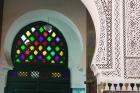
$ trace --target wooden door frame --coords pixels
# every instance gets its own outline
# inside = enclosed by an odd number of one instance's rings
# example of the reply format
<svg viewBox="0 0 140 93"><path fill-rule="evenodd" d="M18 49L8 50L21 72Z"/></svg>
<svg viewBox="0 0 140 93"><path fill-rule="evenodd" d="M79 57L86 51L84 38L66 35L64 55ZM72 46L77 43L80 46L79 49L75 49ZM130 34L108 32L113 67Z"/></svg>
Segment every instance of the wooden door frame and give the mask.
<svg viewBox="0 0 140 93"><path fill-rule="evenodd" d="M97 93L97 81L95 76L94 75L93 70L92 72L90 67L94 53L96 41L96 37L94 24L88 11L87 12L87 31L86 35L87 39L86 42L87 40L86 45L86 78L87 82L86 86L87 90L86 93Z"/></svg>
<svg viewBox="0 0 140 93"><path fill-rule="evenodd" d="M2 24L3 16L3 12L4 0L0 0L0 51L1 49L1 41L2 29Z"/></svg>

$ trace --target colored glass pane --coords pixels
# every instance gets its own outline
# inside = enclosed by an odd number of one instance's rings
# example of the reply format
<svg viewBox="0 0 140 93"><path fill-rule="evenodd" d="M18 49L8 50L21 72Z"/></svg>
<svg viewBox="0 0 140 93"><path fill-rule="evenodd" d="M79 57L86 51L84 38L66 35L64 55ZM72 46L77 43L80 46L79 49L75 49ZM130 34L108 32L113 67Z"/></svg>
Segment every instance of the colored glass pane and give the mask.
<svg viewBox="0 0 140 93"><path fill-rule="evenodd" d="M55 37L56 35L56 33L54 31L52 34L52 37Z"/></svg>
<svg viewBox="0 0 140 93"><path fill-rule="evenodd" d="M41 43L44 39L42 36L39 36L39 40Z"/></svg>
<svg viewBox="0 0 140 93"><path fill-rule="evenodd" d="M48 52L44 51L41 53L45 56L47 53Z"/></svg>
<svg viewBox="0 0 140 93"><path fill-rule="evenodd" d="M34 59L33 62L36 63L37 61L37 59Z"/></svg>
<svg viewBox="0 0 140 93"><path fill-rule="evenodd" d="M34 52L34 55L37 55L38 53L38 51L36 49Z"/></svg>
<svg viewBox="0 0 140 93"><path fill-rule="evenodd" d="M19 49L15 52L18 54L22 53L21 52Z"/></svg>
<svg viewBox="0 0 140 93"><path fill-rule="evenodd" d="M19 32L16 37L13 44L12 54L12 58L15 62L20 63L31 62L27 64L29 64L41 62L45 64L49 64L53 63L55 64L59 64L63 62L67 62L67 48L66 43L63 36L59 30L51 25L47 23L43 22L36 22L31 24L30 24L25 27L19 31Z"/></svg>
<svg viewBox="0 0 140 93"><path fill-rule="evenodd" d="M55 63L54 59L53 61L52 59L51 63Z"/></svg>
<svg viewBox="0 0 140 93"><path fill-rule="evenodd" d="M46 25L45 24L44 29L50 33L52 32L52 26L48 25Z"/></svg>
<svg viewBox="0 0 140 93"><path fill-rule="evenodd" d="M22 41L24 41L28 38L26 38L25 35L22 35L21 37Z"/></svg>
<svg viewBox="0 0 140 93"><path fill-rule="evenodd" d="M35 40L34 36L31 36L29 39L33 42Z"/></svg>
<svg viewBox="0 0 140 93"><path fill-rule="evenodd" d="M61 51L60 54L60 56L63 56L63 51Z"/></svg>
<svg viewBox="0 0 140 93"><path fill-rule="evenodd" d="M35 32L34 34L36 38L37 37L39 36L39 32Z"/></svg>
<svg viewBox="0 0 140 93"><path fill-rule="evenodd" d="M61 50L60 49L58 46L54 49L57 51Z"/></svg>
<svg viewBox="0 0 140 93"><path fill-rule="evenodd" d="M45 41L42 43L45 48L47 46L47 42Z"/></svg>
<svg viewBox="0 0 140 93"><path fill-rule="evenodd" d="M29 58L31 60L35 57L32 55L30 55Z"/></svg>
<svg viewBox="0 0 140 93"><path fill-rule="evenodd" d="M50 36L46 39L50 42L51 42L52 38Z"/></svg>
<svg viewBox="0 0 140 93"><path fill-rule="evenodd" d="M55 52L53 51L51 51L51 55L54 56L55 54Z"/></svg>
<svg viewBox="0 0 140 93"><path fill-rule="evenodd" d="M26 44L28 46L30 43L29 39L28 41L27 39L25 42L25 46Z"/></svg>
<svg viewBox="0 0 140 93"><path fill-rule="evenodd" d="M59 42L60 40L60 38L58 36L56 39L56 42Z"/></svg>
<svg viewBox="0 0 140 93"><path fill-rule="evenodd" d="M38 59L41 60L42 59L42 55L38 55Z"/></svg>
<svg viewBox="0 0 140 93"><path fill-rule="evenodd" d="M25 57L22 53L20 56L21 61L22 60L26 59L25 58Z"/></svg>
<svg viewBox="0 0 140 93"><path fill-rule="evenodd" d="M17 42L18 47L19 46L23 43L19 40Z"/></svg>
<svg viewBox="0 0 140 93"><path fill-rule="evenodd" d="M35 47L34 46L30 46L30 50L34 50Z"/></svg>
<svg viewBox="0 0 140 93"><path fill-rule="evenodd" d="M39 45L38 49L40 52L43 48L43 46L41 45Z"/></svg>
<svg viewBox="0 0 140 93"><path fill-rule="evenodd" d="M44 37L47 37L48 35L47 31L46 33L45 31L43 34Z"/></svg>
<svg viewBox="0 0 140 93"><path fill-rule="evenodd" d="M36 46L40 43L37 41L35 41L34 44Z"/></svg>
<svg viewBox="0 0 140 93"><path fill-rule="evenodd" d="M21 48L23 50L25 50L26 46L25 48L25 45L22 45Z"/></svg>
<svg viewBox="0 0 140 93"><path fill-rule="evenodd" d="M26 58L25 62L29 62L28 58L27 60Z"/></svg>
<svg viewBox="0 0 140 93"><path fill-rule="evenodd" d="M38 24L37 23L35 27L38 28L41 26Z"/></svg>
<svg viewBox="0 0 140 93"><path fill-rule="evenodd" d="M30 53L29 49L28 51L27 49L25 52L25 55L29 55Z"/></svg>
<svg viewBox="0 0 140 93"><path fill-rule="evenodd" d="M16 59L16 62L19 63L22 61L20 59Z"/></svg>
<svg viewBox="0 0 140 93"><path fill-rule="evenodd" d="M55 46L55 42L51 42L51 46Z"/></svg>
<svg viewBox="0 0 140 93"><path fill-rule="evenodd" d="M64 61L60 61L60 64L64 63L62 62Z"/></svg>
<svg viewBox="0 0 140 93"><path fill-rule="evenodd" d="M33 27L31 29L32 32L35 32L36 29Z"/></svg>
<svg viewBox="0 0 140 93"><path fill-rule="evenodd" d="M51 56L49 55L46 57L49 62L51 60Z"/></svg>
<svg viewBox="0 0 140 93"><path fill-rule="evenodd" d="M58 61L59 60L59 56L55 56L55 60Z"/></svg>
<svg viewBox="0 0 140 93"><path fill-rule="evenodd" d="M47 50L50 51L51 49L50 45L49 47L48 45Z"/></svg>
<svg viewBox="0 0 140 93"><path fill-rule="evenodd" d="M44 31L43 27L40 27L39 31L42 33Z"/></svg>
<svg viewBox="0 0 140 93"><path fill-rule="evenodd" d="M27 30L26 34L28 37L32 34L28 31Z"/></svg>

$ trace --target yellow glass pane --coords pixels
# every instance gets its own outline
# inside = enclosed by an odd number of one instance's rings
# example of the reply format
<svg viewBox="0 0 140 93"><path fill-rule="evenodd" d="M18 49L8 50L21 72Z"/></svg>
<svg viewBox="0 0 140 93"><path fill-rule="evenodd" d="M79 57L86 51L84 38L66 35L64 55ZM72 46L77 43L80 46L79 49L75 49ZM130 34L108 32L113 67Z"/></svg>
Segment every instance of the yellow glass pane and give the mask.
<svg viewBox="0 0 140 93"><path fill-rule="evenodd" d="M62 74L58 73L58 77L61 77L61 75Z"/></svg>
<svg viewBox="0 0 140 93"><path fill-rule="evenodd" d="M28 31L27 30L26 34L28 37L32 34Z"/></svg>
<svg viewBox="0 0 140 93"><path fill-rule="evenodd" d="M40 51L43 49L43 46L40 45L38 48Z"/></svg>
<svg viewBox="0 0 140 93"><path fill-rule="evenodd" d="M60 56L63 56L63 51L61 51L60 54Z"/></svg>
<svg viewBox="0 0 140 93"><path fill-rule="evenodd" d="M55 63L54 59L53 61L52 59L51 63Z"/></svg>
<svg viewBox="0 0 140 93"><path fill-rule="evenodd" d="M34 52L34 55L37 55L38 53L38 51L36 49Z"/></svg>
<svg viewBox="0 0 140 93"><path fill-rule="evenodd" d="M34 46L30 46L30 50L34 50Z"/></svg>
<svg viewBox="0 0 140 93"><path fill-rule="evenodd" d="M20 54L21 53L19 49L15 52L18 54Z"/></svg>
<svg viewBox="0 0 140 93"><path fill-rule="evenodd" d="M47 53L48 52L44 51L41 53L45 56Z"/></svg>
<svg viewBox="0 0 140 93"><path fill-rule="evenodd" d="M25 62L29 62L28 58L26 61L25 59Z"/></svg>
<svg viewBox="0 0 140 93"><path fill-rule="evenodd" d="M52 37L55 37L56 35L56 33L54 31L52 34Z"/></svg>

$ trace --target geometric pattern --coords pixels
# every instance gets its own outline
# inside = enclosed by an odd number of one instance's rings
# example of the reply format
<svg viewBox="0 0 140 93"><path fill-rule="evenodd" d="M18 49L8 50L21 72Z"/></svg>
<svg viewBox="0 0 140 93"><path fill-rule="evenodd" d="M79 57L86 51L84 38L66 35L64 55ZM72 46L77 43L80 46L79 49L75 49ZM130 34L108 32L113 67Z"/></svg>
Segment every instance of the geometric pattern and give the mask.
<svg viewBox="0 0 140 93"><path fill-rule="evenodd" d="M140 77L140 68L139 70L140 62L140 10L140 0L123 0L123 2L120 1L122 0L95 0L95 2L98 12L100 16L101 33L100 34L99 43L96 56L95 59L96 59L95 63L99 70L102 77L105 78L109 78L107 79L114 77L127 79L139 79ZM106 30L102 29L103 25L103 24L107 26ZM122 16L119 15L122 14L123 14L123 20L122 20ZM103 40L104 36L106 38L103 42ZM100 12L104 10L104 13ZM123 10L123 13L121 13L121 10ZM100 50L103 48L104 48L104 50ZM113 51L108 51L111 49ZM123 29L120 28L123 26ZM103 15L105 15L105 19L104 17ZM104 20L105 22L101 21ZM122 22L122 25L120 25L121 23ZM120 34L124 33L123 34L123 35ZM121 37L122 35L123 37L123 38ZM103 44L107 43L106 44L106 45ZM112 7L113 4L113 9Z"/></svg>
<svg viewBox="0 0 140 93"><path fill-rule="evenodd" d="M107 55L106 57L107 53L107 51L106 42L107 44L106 39L107 38L106 35L107 37L106 32L107 32L106 29L106 17L104 11L104 9L100 0L95 0L96 8L97 6L100 21L100 36L99 40L100 38L99 43L101 45L98 46L97 53L95 56L97 57L95 57L96 61L96 64L107 64Z"/></svg>
<svg viewBox="0 0 140 93"><path fill-rule="evenodd" d="M19 33L17 35L14 41L12 52L12 57L15 63L18 64L28 64L32 63L37 64L63 64L67 58L66 59L67 53L67 46L65 40L63 36L58 29L51 25L47 23L43 22L35 22L28 25L21 29Z"/></svg>
<svg viewBox="0 0 140 93"><path fill-rule="evenodd" d="M138 0L124 0L123 4L124 8L124 36L124 68L125 72L124 74L126 79L139 78L140 78L140 68L139 70L140 62L140 10L139 12L140 8L140 1Z"/></svg>
<svg viewBox="0 0 140 93"><path fill-rule="evenodd" d="M112 28L114 31L111 33L114 33L114 38L111 38L114 40L114 44L113 42L112 47L114 52L114 56L113 54L115 60L111 62L114 64L115 64L115 70L111 71L102 71L102 75L104 75L106 77L113 77L111 76L116 77L122 77L123 72L122 74L121 72L122 68L121 67L122 62L121 62L120 58L121 60L121 50L120 41L121 43L120 34L120 19L121 21L120 14L120 0L114 0L113 4L114 8L112 9L114 9L113 16L114 18L112 20L112 24L114 24Z"/></svg>
<svg viewBox="0 0 140 93"><path fill-rule="evenodd" d="M54 73L50 73L52 74L51 77L56 78L60 78L61 77L61 73L57 72L59 73L55 72L52 72Z"/></svg>
<svg viewBox="0 0 140 93"><path fill-rule="evenodd" d="M100 0L95 0L95 3L97 7L100 17L100 21L101 25L100 23L101 30L99 44L99 46L97 50L97 54L95 55L96 57L96 65L98 68L99 69L111 69L113 68L112 59L112 1L110 0L106 3L105 0L101 0L101 3ZM105 16L105 17L103 16L104 14Z"/></svg>
<svg viewBox="0 0 140 93"><path fill-rule="evenodd" d="M135 60L137 59L126 59L125 66L126 64L125 70L126 68L125 73L126 78L139 78L140 80L140 59Z"/></svg>
<svg viewBox="0 0 140 93"><path fill-rule="evenodd" d="M38 71L32 71L30 74L32 78L39 78L39 76L40 76Z"/></svg>
<svg viewBox="0 0 140 93"><path fill-rule="evenodd" d="M28 76L28 72L20 72L22 71L18 72L18 76L21 77L27 77Z"/></svg>

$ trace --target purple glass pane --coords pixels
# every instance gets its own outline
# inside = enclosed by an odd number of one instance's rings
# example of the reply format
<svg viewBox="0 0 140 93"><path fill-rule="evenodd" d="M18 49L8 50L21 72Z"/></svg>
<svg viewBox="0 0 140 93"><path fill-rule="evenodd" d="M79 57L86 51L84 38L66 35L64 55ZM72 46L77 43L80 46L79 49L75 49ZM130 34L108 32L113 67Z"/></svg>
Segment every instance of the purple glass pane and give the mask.
<svg viewBox="0 0 140 93"><path fill-rule="evenodd" d="M8 75L11 77L16 77L17 76L17 72L13 71L11 71L11 73L10 71Z"/></svg>
<svg viewBox="0 0 140 93"><path fill-rule="evenodd" d="M41 54L40 56L39 54L38 59L41 60L42 58Z"/></svg>
<svg viewBox="0 0 140 93"><path fill-rule="evenodd" d="M21 61L22 60L26 59L25 58L25 57L22 53L20 56Z"/></svg>
<svg viewBox="0 0 140 93"><path fill-rule="evenodd" d="M58 61L59 60L59 56L55 56L55 60Z"/></svg>
<svg viewBox="0 0 140 93"><path fill-rule="evenodd" d="M39 36L39 40L41 43L44 39L42 36Z"/></svg>
<svg viewBox="0 0 140 93"><path fill-rule="evenodd" d="M58 36L56 39L56 42L59 42L60 40L60 38Z"/></svg>

